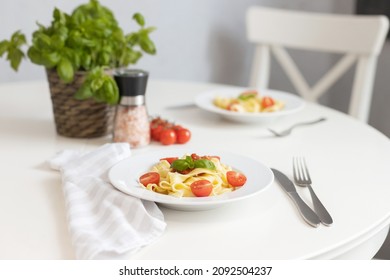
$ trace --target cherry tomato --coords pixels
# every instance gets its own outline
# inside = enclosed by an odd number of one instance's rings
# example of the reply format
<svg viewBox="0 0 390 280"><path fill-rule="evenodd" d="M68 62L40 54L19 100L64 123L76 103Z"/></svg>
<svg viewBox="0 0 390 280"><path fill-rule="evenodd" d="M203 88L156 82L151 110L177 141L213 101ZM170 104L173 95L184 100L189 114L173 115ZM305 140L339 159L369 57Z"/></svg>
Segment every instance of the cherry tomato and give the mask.
<svg viewBox="0 0 390 280"><path fill-rule="evenodd" d="M200 158L210 160L213 158L215 158L219 160L220 162L220 157L218 156L203 156Z"/></svg>
<svg viewBox="0 0 390 280"><path fill-rule="evenodd" d="M241 173L234 171L228 171L226 174L228 183L234 187L240 187L244 185L247 179L245 175Z"/></svg>
<svg viewBox="0 0 390 280"><path fill-rule="evenodd" d="M229 103L226 109L230 111L235 111L234 106L235 105L240 103L236 101L233 101Z"/></svg>
<svg viewBox="0 0 390 280"><path fill-rule="evenodd" d="M171 163L179 158L177 157L168 157L166 158L161 158L160 161L163 160L169 161L168 162L169 164L173 164Z"/></svg>
<svg viewBox="0 0 390 280"><path fill-rule="evenodd" d="M151 127L151 138L154 140L159 141L160 139L161 133L164 129L164 126L160 124L156 125Z"/></svg>
<svg viewBox="0 0 390 280"><path fill-rule="evenodd" d="M261 104L262 108L266 108L274 105L275 104L275 100L274 102L273 98L266 96L262 98Z"/></svg>
<svg viewBox="0 0 390 280"><path fill-rule="evenodd" d="M179 130L184 128L180 125L174 125L172 128L175 130Z"/></svg>
<svg viewBox="0 0 390 280"><path fill-rule="evenodd" d="M146 187L149 184L158 184L160 180L160 176L159 173L155 172L150 172L143 174L139 179L140 183Z"/></svg>
<svg viewBox="0 0 390 280"><path fill-rule="evenodd" d="M212 185L208 180L197 180L190 185L191 190L194 195L198 197L204 197L209 196L212 191L213 186Z"/></svg>
<svg viewBox="0 0 390 280"><path fill-rule="evenodd" d="M154 140L159 141L160 139L160 135L162 131L163 130L171 126L171 125L172 124L165 120L160 118L161 117L155 117L157 118L153 118L150 123L150 128L151 138Z"/></svg>
<svg viewBox="0 0 390 280"><path fill-rule="evenodd" d="M192 159L195 160L196 160L200 159L199 155L195 154L197 153L192 153L191 156Z"/></svg>
<svg viewBox="0 0 390 280"><path fill-rule="evenodd" d="M166 126L171 124L166 120L159 117L155 117L157 118L153 118L150 123L151 126L155 126L159 125Z"/></svg>
<svg viewBox="0 0 390 280"><path fill-rule="evenodd" d="M187 129L183 128L176 130L177 138L177 143L182 144L186 143L190 140L191 136L191 132Z"/></svg>
<svg viewBox="0 0 390 280"><path fill-rule="evenodd" d="M176 143L177 137L177 136L174 130L172 129L166 129L162 131L160 135L160 142L164 145L170 145Z"/></svg>

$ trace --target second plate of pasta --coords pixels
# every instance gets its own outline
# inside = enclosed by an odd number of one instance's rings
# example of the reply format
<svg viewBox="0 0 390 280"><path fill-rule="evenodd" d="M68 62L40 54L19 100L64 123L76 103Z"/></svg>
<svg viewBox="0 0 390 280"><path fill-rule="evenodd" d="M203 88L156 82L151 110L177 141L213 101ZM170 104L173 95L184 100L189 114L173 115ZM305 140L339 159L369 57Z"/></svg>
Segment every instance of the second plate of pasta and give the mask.
<svg viewBox="0 0 390 280"><path fill-rule="evenodd" d="M247 198L257 194L263 191L272 184L274 177L272 171L265 165L259 161L253 158L222 151L189 151L182 148L172 148L133 156L120 162L111 168L109 172L109 179L115 188L126 194L142 199L156 202L166 207L179 210L194 211L212 209L223 205L229 203ZM193 153L200 155L209 155L218 156L223 164L232 169L240 172L246 176L246 181L244 186L236 188L232 191L226 192L219 192L215 195L203 197L180 197L173 195L169 195L152 191L146 188L140 184L140 177L151 170L163 158L179 157L180 159L184 155L190 155Z"/></svg>
<svg viewBox="0 0 390 280"><path fill-rule="evenodd" d="M209 91L204 92L198 95L195 100L196 105L202 109L220 115L225 118L236 122L247 123L268 123L284 116L290 115L299 111L303 108L305 103L303 99L296 95L286 92L268 89L252 90L247 88L231 87L219 88ZM256 97L252 98L254 94Z"/></svg>

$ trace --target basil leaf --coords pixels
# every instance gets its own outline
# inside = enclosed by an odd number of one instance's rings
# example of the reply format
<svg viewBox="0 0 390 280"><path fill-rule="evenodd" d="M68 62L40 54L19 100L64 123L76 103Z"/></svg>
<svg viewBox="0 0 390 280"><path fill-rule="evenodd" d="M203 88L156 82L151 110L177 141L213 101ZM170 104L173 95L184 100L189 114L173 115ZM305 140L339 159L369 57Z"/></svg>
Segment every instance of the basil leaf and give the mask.
<svg viewBox="0 0 390 280"><path fill-rule="evenodd" d="M86 53L83 53L81 57L81 65L84 69L85 70L89 70L91 63L92 59L90 55Z"/></svg>
<svg viewBox="0 0 390 280"><path fill-rule="evenodd" d="M148 34L156 30L158 28L154 27L147 27L149 28L145 28L144 27L143 32L146 32Z"/></svg>
<svg viewBox="0 0 390 280"><path fill-rule="evenodd" d="M239 95L238 98L240 100L244 101L248 100L252 98L255 98L256 96L256 94L241 94L243 95Z"/></svg>
<svg viewBox="0 0 390 280"><path fill-rule="evenodd" d="M104 99L108 104L112 104L113 105L117 103L119 98L119 91L114 80L111 79L113 78L110 78L106 80L103 85L104 94L105 98Z"/></svg>
<svg viewBox="0 0 390 280"><path fill-rule="evenodd" d="M93 96L93 93L90 87L85 83L77 90L77 91L74 96L75 99L82 100L87 99Z"/></svg>
<svg viewBox="0 0 390 280"><path fill-rule="evenodd" d="M174 161L173 161L171 165L171 169L172 168L177 171L183 171L190 168L189 165L188 161L185 159L178 159Z"/></svg>
<svg viewBox="0 0 390 280"><path fill-rule="evenodd" d="M109 54L110 53L104 52L100 52L98 56L98 61L101 66L108 66L111 58Z"/></svg>
<svg viewBox="0 0 390 280"><path fill-rule="evenodd" d="M66 83L68 83L72 81L74 76L74 71L73 67L71 63L68 59L64 58L63 57L57 66L57 72L60 78Z"/></svg>
<svg viewBox="0 0 390 280"><path fill-rule="evenodd" d="M103 77L98 77L94 79L93 79L90 84L91 88L93 91L97 91L103 86L104 82L104 81Z"/></svg>
<svg viewBox="0 0 390 280"><path fill-rule="evenodd" d="M65 14L62 12L57 8L55 8L53 12L53 17L56 23L57 22L58 22L62 24L65 24L66 22Z"/></svg>
<svg viewBox="0 0 390 280"><path fill-rule="evenodd" d="M195 168L194 161L191 156L186 156L186 159L185 159L187 162L190 169L191 169Z"/></svg>
<svg viewBox="0 0 390 280"><path fill-rule="evenodd" d="M59 53L55 52L51 53L43 53L41 57L41 61L45 67L50 68L51 68L57 65L61 59L61 55Z"/></svg>
<svg viewBox="0 0 390 280"><path fill-rule="evenodd" d="M10 48L8 54L7 59L10 61L12 69L13 68L16 72L18 69L22 59L24 56L24 54L20 49L16 48Z"/></svg>
<svg viewBox="0 0 390 280"><path fill-rule="evenodd" d="M27 54L31 61L36 64L41 65L43 64L43 60L40 51L35 47L33 46L29 48Z"/></svg>
<svg viewBox="0 0 390 280"><path fill-rule="evenodd" d="M131 33L125 37L127 43L131 45L132 46L133 46L138 43L139 39L139 34L134 32L132 33Z"/></svg>
<svg viewBox="0 0 390 280"><path fill-rule="evenodd" d="M195 160L194 163L195 168L203 168L213 170L217 169L216 168L213 162L209 160L205 159L198 159L200 160Z"/></svg>
<svg viewBox="0 0 390 280"><path fill-rule="evenodd" d="M142 28L145 24L145 21L143 16L139 13L135 13L133 16L133 19L136 20L136 21Z"/></svg>
<svg viewBox="0 0 390 280"><path fill-rule="evenodd" d="M5 40L4 40L0 42L0 58L8 49L10 44L9 41Z"/></svg>
<svg viewBox="0 0 390 280"><path fill-rule="evenodd" d="M24 34L20 33L20 31L18 31L14 33L11 38L11 42L14 46L19 47L24 44L26 44L26 39Z"/></svg>
<svg viewBox="0 0 390 280"><path fill-rule="evenodd" d="M34 45L38 47L38 49L50 49L52 44L51 38L47 35L43 33L39 32L40 33L35 33L34 36L33 41Z"/></svg>
<svg viewBox="0 0 390 280"><path fill-rule="evenodd" d="M147 53L150 54L155 54L156 52L156 48L152 40L151 41L147 33L144 33L139 36L139 44L142 50Z"/></svg>
<svg viewBox="0 0 390 280"><path fill-rule="evenodd" d="M56 35L51 36L51 39L52 45L54 48L59 50L60 49L64 47L66 37L65 39L65 37L58 34L54 34Z"/></svg>

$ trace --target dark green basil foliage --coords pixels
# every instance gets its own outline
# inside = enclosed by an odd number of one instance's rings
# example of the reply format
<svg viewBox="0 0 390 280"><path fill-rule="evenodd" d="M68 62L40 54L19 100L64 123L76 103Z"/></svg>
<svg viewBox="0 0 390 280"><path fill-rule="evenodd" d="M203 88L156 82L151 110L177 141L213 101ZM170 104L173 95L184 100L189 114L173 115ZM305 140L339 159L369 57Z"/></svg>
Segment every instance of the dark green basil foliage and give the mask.
<svg viewBox="0 0 390 280"><path fill-rule="evenodd" d="M55 67L60 78L67 83L72 82L76 71L82 70L88 72L85 82L74 97L78 99L94 98L97 102L105 102L111 104L117 104L119 96L117 85L111 76L104 71L111 68L125 67L134 64L142 57L143 53L156 54L156 47L148 35L156 29L152 27L145 27L145 21L142 15L138 13L133 15L133 19L139 26L139 31L126 34L120 28L112 12L107 8L103 6L96 0L90 0L89 3L77 7L71 14L67 14L56 8L53 13L53 19L50 26L46 27L38 23L38 29L32 35L32 44L28 49L27 54L32 62L50 69ZM21 48L26 42L25 36L18 31L12 35L10 40L4 40L0 42L0 56L6 53L12 68L17 71L24 54Z"/></svg>

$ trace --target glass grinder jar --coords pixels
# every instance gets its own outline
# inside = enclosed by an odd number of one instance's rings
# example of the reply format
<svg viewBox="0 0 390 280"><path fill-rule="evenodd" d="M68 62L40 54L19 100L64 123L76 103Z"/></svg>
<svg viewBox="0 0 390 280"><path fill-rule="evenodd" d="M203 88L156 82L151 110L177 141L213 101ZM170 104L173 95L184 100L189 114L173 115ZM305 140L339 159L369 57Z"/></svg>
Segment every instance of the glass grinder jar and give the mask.
<svg viewBox="0 0 390 280"><path fill-rule="evenodd" d="M145 95L148 77L148 72L142 70L130 69L126 69L122 70L119 70L114 73L114 78L119 88L120 100L117 106L114 123L114 129L113 142L128 142L132 148L136 148L148 145L150 142L150 129L147 109L145 103Z"/></svg>

